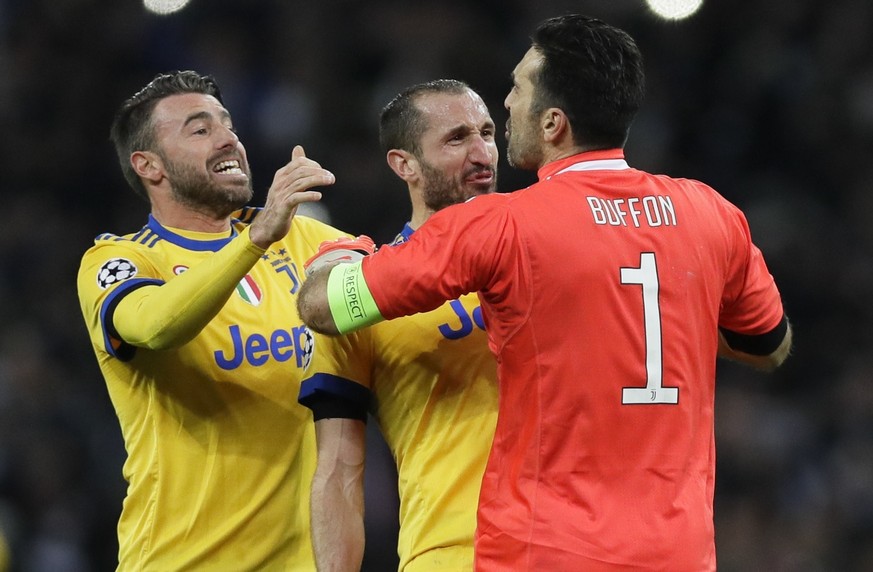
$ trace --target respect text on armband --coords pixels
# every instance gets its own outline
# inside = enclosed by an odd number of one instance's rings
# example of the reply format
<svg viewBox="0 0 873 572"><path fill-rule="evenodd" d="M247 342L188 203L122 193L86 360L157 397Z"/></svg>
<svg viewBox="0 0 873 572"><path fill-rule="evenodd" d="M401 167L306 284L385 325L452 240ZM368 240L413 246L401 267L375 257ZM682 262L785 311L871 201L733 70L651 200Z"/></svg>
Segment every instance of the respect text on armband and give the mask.
<svg viewBox="0 0 873 572"><path fill-rule="evenodd" d="M358 281L359 274L354 272L344 271L343 280L343 289L346 308L349 314L353 320L360 320L366 318L366 312L361 302L360 291L360 287Z"/></svg>

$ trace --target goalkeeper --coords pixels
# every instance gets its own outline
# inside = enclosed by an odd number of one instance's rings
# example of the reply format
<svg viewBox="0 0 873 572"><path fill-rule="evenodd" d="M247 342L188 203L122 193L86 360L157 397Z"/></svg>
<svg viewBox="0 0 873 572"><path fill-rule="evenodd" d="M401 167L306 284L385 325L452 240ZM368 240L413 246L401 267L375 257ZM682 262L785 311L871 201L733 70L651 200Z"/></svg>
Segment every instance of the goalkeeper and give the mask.
<svg viewBox="0 0 873 572"><path fill-rule="evenodd" d="M547 20L536 29L531 46L513 71L513 86L506 98L508 158L512 166L537 171L538 182L516 193L484 195L434 214L404 245L380 251L357 262L314 273L298 298L301 316L312 328L332 334L427 310L467 292L478 291L491 349L497 354L500 395L499 420L480 495L475 548L476 571L639 570L703 571L716 569L713 499L715 473L714 418L716 355L724 355L768 370L781 364L789 352L791 336L780 295L741 211L702 182L649 174L628 166L622 149L644 93L643 63L635 42L623 31L586 16L568 15Z"/></svg>

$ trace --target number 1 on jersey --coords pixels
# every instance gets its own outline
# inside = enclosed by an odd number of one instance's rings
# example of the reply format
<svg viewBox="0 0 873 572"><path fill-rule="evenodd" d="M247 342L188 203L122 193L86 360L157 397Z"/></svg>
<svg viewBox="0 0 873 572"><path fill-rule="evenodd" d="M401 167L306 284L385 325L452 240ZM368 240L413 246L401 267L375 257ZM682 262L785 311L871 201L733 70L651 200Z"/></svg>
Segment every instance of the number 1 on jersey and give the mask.
<svg viewBox="0 0 873 572"><path fill-rule="evenodd" d="M622 404L678 404L678 387L662 387L663 366L662 355L661 324L659 302L659 280L654 252L645 252L640 254L640 264L639 268L629 267L620 267L621 284L630 285L641 285L643 293L643 306L645 339L646 387L623 387L622 392Z"/></svg>

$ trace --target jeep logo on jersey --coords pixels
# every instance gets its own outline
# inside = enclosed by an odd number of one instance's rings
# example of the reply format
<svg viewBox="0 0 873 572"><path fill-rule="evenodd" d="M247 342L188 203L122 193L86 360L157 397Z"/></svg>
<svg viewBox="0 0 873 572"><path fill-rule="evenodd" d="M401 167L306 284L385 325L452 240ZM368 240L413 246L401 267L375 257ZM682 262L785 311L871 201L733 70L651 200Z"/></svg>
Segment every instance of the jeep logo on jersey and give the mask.
<svg viewBox="0 0 873 572"><path fill-rule="evenodd" d="M258 333L244 334L241 330L239 325L231 325L228 330L231 348L227 349L219 349L214 352L214 358L217 365L224 370L232 370L236 369L245 363L256 367L264 365L271 359L280 362L285 362L296 356L296 366L301 368L308 362L307 345L311 352L312 337L305 326L301 325L292 327L288 330L282 329L276 329L268 335Z"/></svg>
<svg viewBox="0 0 873 572"><path fill-rule="evenodd" d="M450 302L450 306L459 320L458 326L454 327L448 323L438 326L440 333L446 338L452 340L460 339L469 335L474 331L474 325L480 329L485 331L485 325L483 320L481 307L477 306L473 309L472 314L467 312L467 310L459 299L455 299Z"/></svg>
<svg viewBox="0 0 873 572"><path fill-rule="evenodd" d="M135 276L138 270L134 264L129 260L121 258L114 258L103 264L98 272L97 279L97 284L101 289L105 289L115 284L122 282Z"/></svg>

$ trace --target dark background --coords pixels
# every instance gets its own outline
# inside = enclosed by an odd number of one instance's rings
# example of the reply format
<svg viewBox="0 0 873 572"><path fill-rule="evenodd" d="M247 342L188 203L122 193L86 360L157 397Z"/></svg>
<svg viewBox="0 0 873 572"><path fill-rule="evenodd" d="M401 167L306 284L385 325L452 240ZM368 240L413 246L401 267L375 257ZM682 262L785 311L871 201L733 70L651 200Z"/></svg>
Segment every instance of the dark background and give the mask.
<svg viewBox="0 0 873 572"><path fill-rule="evenodd" d="M295 143L336 174L337 184L326 191L323 202L334 226L390 241L410 214L404 185L390 174L376 140L377 111L403 86L442 76L465 80L481 93L500 127L507 118L503 104L511 70L527 48L529 31L543 18L573 10L604 18L635 35L646 59L650 93L626 147L629 163L645 170L704 180L746 211L757 243L765 253L796 329L796 354L774 376L720 363L717 399L718 478L715 508L720 571L873 571L873 356L871 341L873 251L873 4L868 0L708 1L695 17L681 22L660 22L638 1L477 0L368 1L194 0L184 12L166 17L147 15L137 0L0 0L0 190L4 209L0 237L0 525L12 545L15 571L99 571L115 569L115 525L125 487L120 475L124 454L118 426L87 339L74 288L79 259L97 233L128 233L143 225L148 208L124 183L106 135L115 107L160 71L190 68L217 76L252 163L258 203ZM390 570L395 560L396 507L390 461L379 448L368 471L368 571ZM512 171L501 158L501 191L529 185L534 175Z"/></svg>

